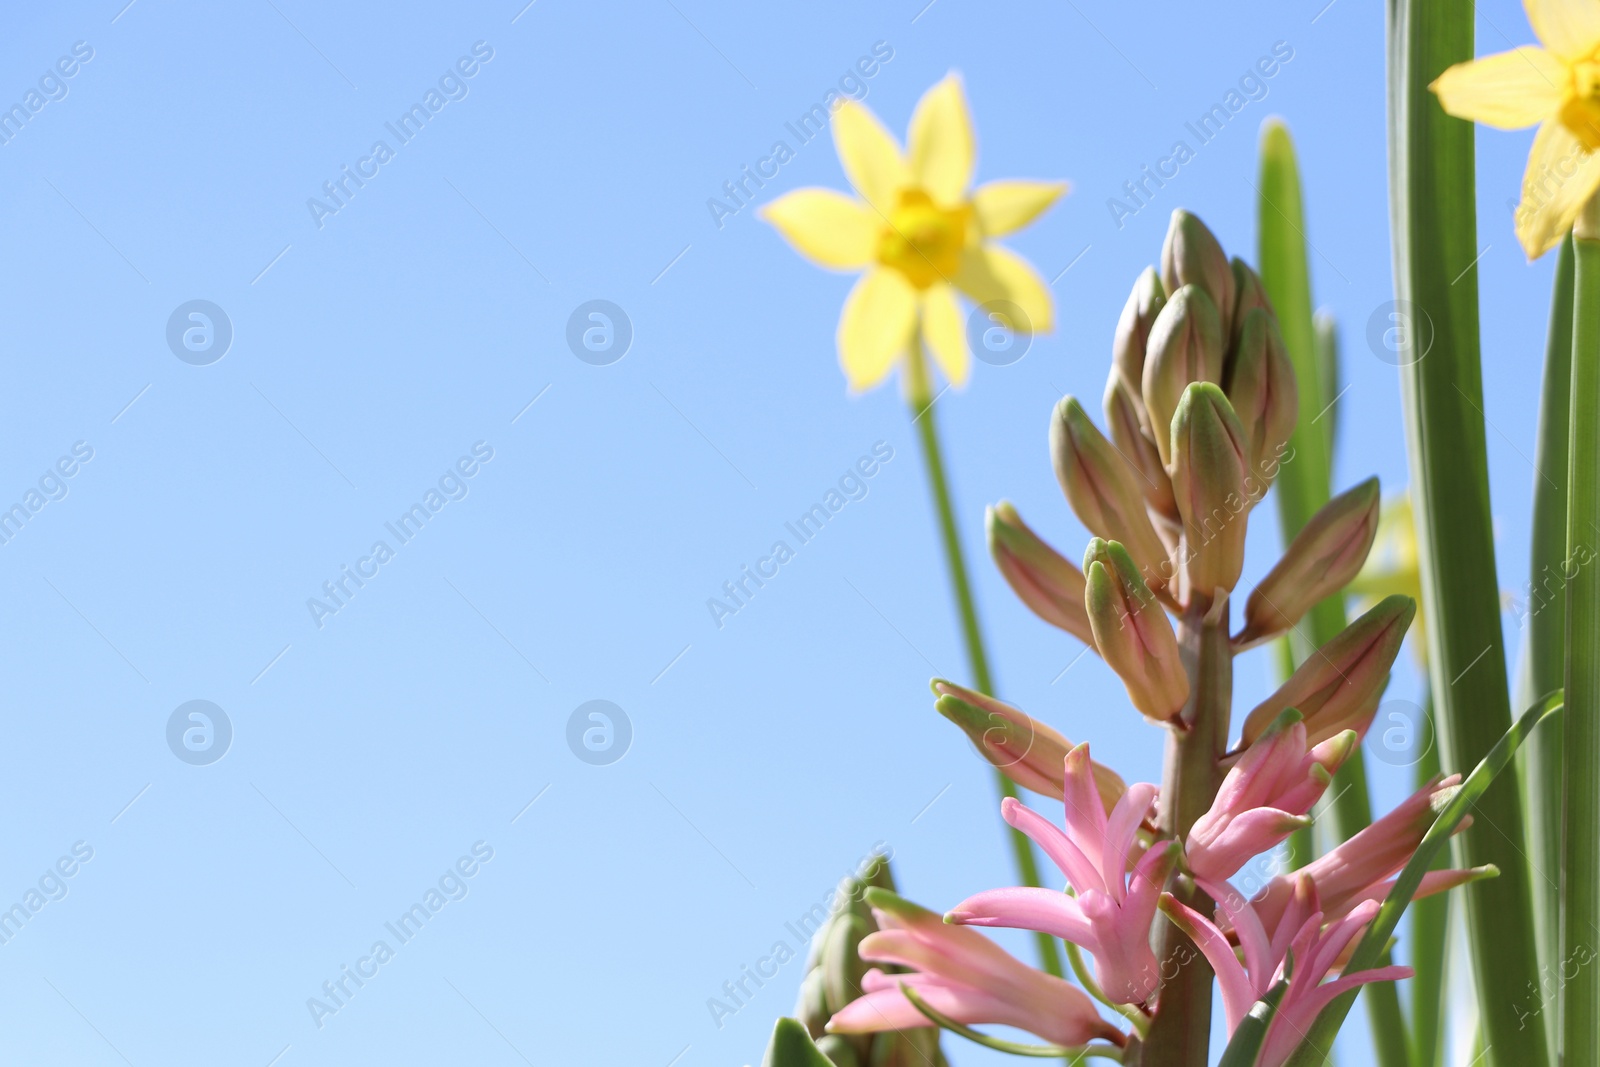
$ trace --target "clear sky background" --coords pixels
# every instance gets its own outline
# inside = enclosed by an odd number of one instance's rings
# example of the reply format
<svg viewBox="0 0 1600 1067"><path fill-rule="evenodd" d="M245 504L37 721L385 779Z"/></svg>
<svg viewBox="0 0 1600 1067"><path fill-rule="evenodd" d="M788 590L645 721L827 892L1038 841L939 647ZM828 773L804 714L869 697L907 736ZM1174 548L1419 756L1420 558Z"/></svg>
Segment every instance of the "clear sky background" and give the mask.
<svg viewBox="0 0 1600 1067"><path fill-rule="evenodd" d="M1016 603L980 552L983 504L1006 497L1071 557L1088 536L1057 491L1044 443L1050 406L1066 391L1099 403L1117 312L1179 205L1200 213L1231 251L1254 260L1257 129L1273 113L1290 122L1304 166L1315 295L1343 325L1345 393L1335 481L1406 482L1397 373L1367 348L1367 321L1392 296L1385 162L1382 10L1357 0L1191 4L902 2L754 5L702 0L422 4L71 2L14 9L0 45L0 103L53 94L1 148L0 506L54 494L0 550L5 714L0 906L61 888L0 950L0 1059L65 1064L603 1063L655 1067L758 1063L773 1018L791 1010L804 963L791 961L719 1028L708 1005L880 841L908 895L938 909L1012 878L988 771L931 708L929 676L966 677L916 442L896 388L847 397L832 338L850 280L807 265L748 209L716 223L706 202L785 139L795 154L753 199L844 181L829 138L799 146L787 129L880 42L893 53L864 84L867 104L901 133L920 94L952 68L963 73L980 140L978 176L1069 179L1072 195L1011 243L1053 281L1060 328L1008 368L984 365L937 407L1001 692L1136 779L1157 776L1160 745L1107 669ZM1486 401L1502 587L1525 581L1538 385L1552 262L1526 264L1510 228L1528 134L1481 133L1479 140ZM893 459L739 614L716 627L705 604L880 441ZM1278 41L1294 54L1222 131L1120 228L1106 202L1157 160ZM597 367L568 348L568 316L596 298L623 308L634 335L621 361ZM568 718L591 699L621 707L632 733L624 758L594 766L568 747ZM196 366L168 346L168 319L194 299L220 307L233 333L222 359ZM221 760L195 766L168 745L168 720L193 699L221 708L233 735ZM381 939L396 951L320 1028L306 1004ZM383 540L395 551L337 613L315 620L306 603ZM464 858L450 901L404 946L385 929ZM1517 5L1480 5L1480 52L1532 40ZM473 76L443 82L441 110L406 144L385 130L465 58ZM377 170L333 215L307 209L324 184L359 166ZM443 506L407 544L385 529L443 479ZM1238 665L1241 711L1271 690L1265 651ZM1252 526L1247 580L1276 558L1275 514ZM1373 764L1380 808L1406 790L1410 770ZM956 1064L993 1063L991 1053L950 1044ZM1419 681L1407 664L1390 692L1414 699ZM363 163L382 139L394 158Z"/></svg>

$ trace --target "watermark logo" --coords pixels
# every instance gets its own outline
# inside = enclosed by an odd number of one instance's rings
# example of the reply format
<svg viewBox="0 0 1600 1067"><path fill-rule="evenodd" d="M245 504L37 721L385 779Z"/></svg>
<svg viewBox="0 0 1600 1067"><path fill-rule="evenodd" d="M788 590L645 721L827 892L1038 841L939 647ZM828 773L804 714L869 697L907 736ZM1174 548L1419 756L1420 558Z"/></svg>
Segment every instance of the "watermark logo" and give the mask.
<svg viewBox="0 0 1600 1067"><path fill-rule="evenodd" d="M1397 699L1384 702L1379 708L1367 736L1367 750L1372 757L1391 766L1406 767L1414 765L1431 751L1435 742L1434 726L1431 718L1422 707L1409 701Z"/></svg>
<svg viewBox="0 0 1600 1067"><path fill-rule="evenodd" d="M605 299L594 299L580 305L570 314L566 327L566 338L569 349L581 360L595 366L606 366L620 361L628 352L633 338L633 329L629 315L618 305Z"/></svg>
<svg viewBox="0 0 1600 1067"><path fill-rule="evenodd" d="M1431 319L1425 311L1408 300L1399 299L1386 302L1378 306L1369 318L1366 333L1369 348L1379 360L1396 367L1407 366L1418 362L1428 354L1434 342L1435 332Z"/></svg>
<svg viewBox="0 0 1600 1067"><path fill-rule="evenodd" d="M181 304L171 313L166 326L166 340L173 354L183 361L195 366L211 365L222 359L228 353L233 337L233 328L230 319L224 310L210 300L196 299Z"/></svg>
<svg viewBox="0 0 1600 1067"><path fill-rule="evenodd" d="M1009 366L1021 360L1032 345L1032 321L1022 308L1009 300L998 299L979 304L968 316L966 330L969 347L979 360L994 366Z"/></svg>
<svg viewBox="0 0 1600 1067"><path fill-rule="evenodd" d="M186 702L175 709L167 721L166 734L168 746L177 758L190 765L207 766L220 760L230 748L233 735L231 721L223 709L211 701L197 699Z"/></svg>
<svg viewBox="0 0 1600 1067"><path fill-rule="evenodd" d="M622 708L611 701L598 699L588 701L577 707L569 717L566 727L566 739L569 748L578 759L590 765L599 766L610 765L622 759L631 746L633 731L630 718Z"/></svg>

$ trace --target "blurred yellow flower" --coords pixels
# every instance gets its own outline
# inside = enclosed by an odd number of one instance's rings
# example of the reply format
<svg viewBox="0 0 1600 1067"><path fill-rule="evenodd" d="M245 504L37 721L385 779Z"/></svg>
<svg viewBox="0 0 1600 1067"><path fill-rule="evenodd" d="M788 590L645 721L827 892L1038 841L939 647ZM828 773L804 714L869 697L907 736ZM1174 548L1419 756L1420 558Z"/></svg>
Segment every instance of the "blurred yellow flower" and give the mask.
<svg viewBox="0 0 1600 1067"><path fill-rule="evenodd" d="M1411 597L1418 606L1408 637L1419 664L1426 664L1427 654L1426 620L1423 605L1418 545L1409 495L1403 493L1384 501L1373 546L1361 571L1346 589L1346 593L1357 600L1356 611L1364 612L1387 596L1400 594Z"/></svg>
<svg viewBox="0 0 1600 1067"><path fill-rule="evenodd" d="M1530 260L1558 245L1585 203L1600 189L1600 76L1600 3L1595 0L1524 0L1528 18L1543 47L1525 46L1448 68L1431 86L1446 113L1501 129L1514 129L1539 124L1522 183L1522 199L1516 214L1516 233Z"/></svg>
<svg viewBox="0 0 1600 1067"><path fill-rule="evenodd" d="M1066 183L1017 180L989 182L969 192L975 157L974 135L960 80L954 73L925 92L910 122L907 155L867 107L848 99L833 113L832 124L836 149L855 196L824 188L805 188L782 195L759 212L806 258L829 269L864 272L846 300L836 334L840 360L852 390L866 390L885 379L920 331L936 363L955 386L965 382L971 362L957 289L979 304L1003 299L1018 307L1030 322L1008 324L1035 334L1053 329L1053 305L1047 284L1027 261L989 239L1017 231L1047 209L1067 189Z"/></svg>

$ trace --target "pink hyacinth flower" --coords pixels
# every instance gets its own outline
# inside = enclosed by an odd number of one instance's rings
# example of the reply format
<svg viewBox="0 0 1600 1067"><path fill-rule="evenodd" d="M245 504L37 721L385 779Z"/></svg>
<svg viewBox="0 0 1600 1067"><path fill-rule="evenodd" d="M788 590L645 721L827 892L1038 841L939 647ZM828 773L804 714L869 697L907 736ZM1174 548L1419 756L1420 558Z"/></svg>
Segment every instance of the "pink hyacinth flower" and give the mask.
<svg viewBox="0 0 1600 1067"><path fill-rule="evenodd" d="M1101 1018L1089 997L1066 981L1026 965L976 931L945 924L940 916L881 889L868 889L868 900L881 928L863 938L859 950L862 959L912 968L914 973L885 973L877 968L867 972L862 984L864 994L835 1014L826 1025L830 1033L861 1033L932 1026L931 1021L902 993L902 984L914 990L931 1008L964 1024L997 1024L1015 1026L1063 1047L1078 1047L1097 1037L1122 1046L1126 1036Z"/></svg>
<svg viewBox="0 0 1600 1067"><path fill-rule="evenodd" d="M1344 730L1307 752L1305 720L1291 707L1248 748L1225 777L1210 810L1196 820L1183 847L1191 870L1199 877L1221 882L1232 877L1253 857L1272 849L1298 829L1312 823L1306 816L1360 740L1354 730Z"/></svg>
<svg viewBox="0 0 1600 1067"><path fill-rule="evenodd" d="M1435 818L1436 811L1461 780L1460 774L1435 779L1384 816L1292 875L1280 875L1271 880L1255 900L1255 910L1268 931L1278 927L1294 893L1294 882L1299 873L1311 876L1325 913L1330 920L1342 917L1364 901L1381 901L1394 885L1394 877L1414 853ZM1498 873L1493 866L1460 870L1431 871L1425 874L1413 900ZM1470 819L1461 823L1464 830Z"/></svg>
<svg viewBox="0 0 1600 1067"><path fill-rule="evenodd" d="M1146 782L1131 785L1108 817L1095 790L1088 744L1079 744L1065 758L1065 833L1039 814L1009 798L1002 803L1005 821L1031 838L1056 864L1076 892L1075 897L1045 888L1017 887L982 892L962 902L945 917L948 922L979 926L1028 929L1057 936L1085 948L1094 959L1096 977L1107 997L1115 1003L1134 1004L1148 1000L1159 984L1158 964L1150 944L1150 930L1162 888L1178 857L1176 844L1153 848L1128 869L1138 849L1137 831L1150 809L1158 789Z"/></svg>
<svg viewBox="0 0 1600 1067"><path fill-rule="evenodd" d="M1299 921L1291 937L1276 936L1270 939L1251 905L1225 887L1201 885L1216 897L1237 932L1244 959L1242 965L1226 936L1214 923L1168 894L1163 898L1162 909L1195 941L1217 975L1228 1030L1231 1035L1255 1003L1290 970L1289 982L1269 1027L1257 1063L1258 1067L1282 1067L1324 1007L1336 997L1363 984L1407 978L1414 974L1410 968L1398 966L1376 968L1324 982L1329 973L1337 968L1353 941L1379 910L1377 901L1367 901L1353 908L1346 916L1326 925L1311 879L1302 873L1296 880L1292 900L1283 918Z"/></svg>

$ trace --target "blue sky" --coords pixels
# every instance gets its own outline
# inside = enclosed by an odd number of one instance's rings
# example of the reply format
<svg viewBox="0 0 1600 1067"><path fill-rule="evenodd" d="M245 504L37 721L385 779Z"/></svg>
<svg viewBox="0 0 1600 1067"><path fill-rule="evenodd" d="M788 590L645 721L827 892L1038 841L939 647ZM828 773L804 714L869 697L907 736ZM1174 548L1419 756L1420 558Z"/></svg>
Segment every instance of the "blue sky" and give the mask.
<svg viewBox="0 0 1600 1067"><path fill-rule="evenodd" d="M1069 179L1072 195L1011 243L1053 281L1060 326L1012 366L977 365L970 386L939 401L963 536L978 550L984 503L1008 497L1070 556L1088 536L1059 496L1044 448L1048 412L1062 393L1100 397L1116 315L1179 205L1201 214L1231 251L1253 259L1257 128L1269 114L1286 118L1302 152L1315 292L1343 326L1345 393L1336 482L1406 481L1396 372L1367 348L1367 321L1390 297L1381 11L1353 0L1205 5L903 3L738 5L707 0L349 5L71 2L14 12L0 48L0 102L25 108L0 149L4 386L0 391L0 503L43 501L0 551L0 593L12 607L0 661L8 692L0 903L53 895L0 950L0 1049L9 1062L105 1063L594 1062L690 1067L757 1062L773 1017L791 1009L803 964L794 960L719 1027L705 1005L878 844L890 847L906 894L937 908L1010 879L988 773L930 707L929 675L965 676L915 439L895 388L847 397L832 343L848 280L803 263L753 212L709 206L785 141L792 153L748 200L844 181L828 137L801 143L788 126L835 91L856 92L899 132L921 92L953 68L964 76L980 139L979 176ZM1502 587L1524 582L1538 381L1552 263L1526 264L1510 232L1527 133L1479 135L1486 404ZM1001 692L1138 779L1158 774L1159 745L1108 670L1023 610L979 555L975 580ZM705 605L874 448L880 460L862 492L720 628ZM582 360L567 341L573 312L598 299L623 310L632 336L620 360ZM1277 48L1290 56L1207 144L1186 130ZM188 763L182 749L191 700L219 709L231 735L222 759ZM1109 204L1182 139L1193 155L1133 214ZM1505 0L1481 6L1481 51L1531 40L1519 8ZM306 1003L348 967L376 970L336 1013L315 1018ZM1271 662L1259 652L1237 669L1242 709L1271 690ZM589 728L631 735L620 761L578 758ZM433 889L442 905L402 946L386 929ZM1246 578L1271 566L1277 535L1266 520L1253 528ZM438 103L421 130L389 130L432 91ZM1401 794L1409 771L1377 767L1380 805ZM388 528L420 502L429 519L398 538ZM1409 667L1391 692L1417 695Z"/></svg>

